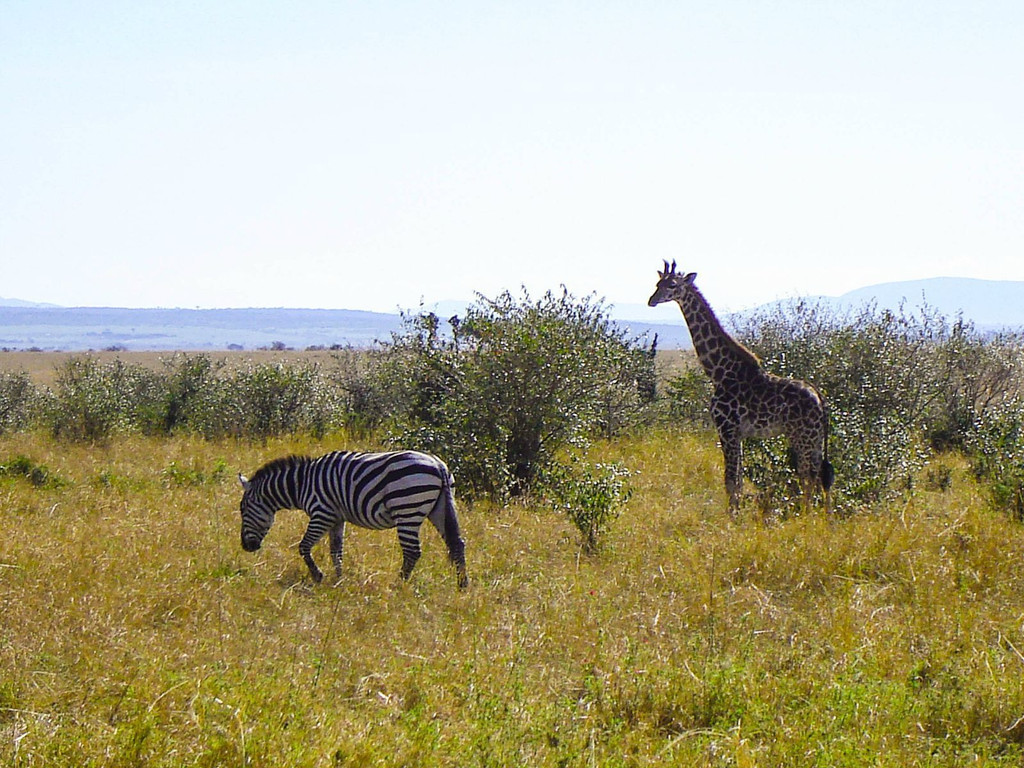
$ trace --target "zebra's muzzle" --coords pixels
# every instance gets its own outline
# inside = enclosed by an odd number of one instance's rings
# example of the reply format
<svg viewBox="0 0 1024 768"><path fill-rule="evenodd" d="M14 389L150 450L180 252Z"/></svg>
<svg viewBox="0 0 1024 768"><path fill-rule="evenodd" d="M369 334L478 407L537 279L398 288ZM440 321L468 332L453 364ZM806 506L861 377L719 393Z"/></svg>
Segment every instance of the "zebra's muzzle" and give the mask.
<svg viewBox="0 0 1024 768"><path fill-rule="evenodd" d="M262 540L256 537L242 537L242 549L247 552L253 552L259 550L261 546Z"/></svg>

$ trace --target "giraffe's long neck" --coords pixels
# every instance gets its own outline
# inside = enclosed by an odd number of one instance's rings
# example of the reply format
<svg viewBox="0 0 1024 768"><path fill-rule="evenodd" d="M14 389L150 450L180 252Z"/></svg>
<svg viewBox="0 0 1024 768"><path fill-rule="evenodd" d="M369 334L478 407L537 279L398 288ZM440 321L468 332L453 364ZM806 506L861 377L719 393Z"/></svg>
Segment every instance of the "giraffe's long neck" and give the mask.
<svg viewBox="0 0 1024 768"><path fill-rule="evenodd" d="M705 371L716 385L720 384L728 378L747 374L760 369L760 364L752 353L736 341L726 332L705 298L696 287L691 286L677 301L680 306L689 329L695 352Z"/></svg>

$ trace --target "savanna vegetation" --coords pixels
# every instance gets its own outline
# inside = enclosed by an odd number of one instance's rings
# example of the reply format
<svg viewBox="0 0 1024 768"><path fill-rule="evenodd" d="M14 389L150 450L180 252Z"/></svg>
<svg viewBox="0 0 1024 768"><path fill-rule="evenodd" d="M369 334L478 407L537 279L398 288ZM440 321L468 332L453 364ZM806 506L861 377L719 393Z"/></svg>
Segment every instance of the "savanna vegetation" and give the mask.
<svg viewBox="0 0 1024 768"><path fill-rule="evenodd" d="M610 324L601 302L561 294L481 299L455 324L429 315L408 317L404 331L380 348L277 361L176 354L158 362L84 355L61 358L45 381L0 360L0 763L18 766L668 765L749 766L907 766L1020 765L1024 758L1024 448L1021 338L987 335L923 308L892 313L867 307L846 317L801 303L743 321L736 334L775 372L811 380L829 399L836 480L836 514L800 513L784 442L747 445L748 497L738 520L727 515L720 453L706 419L707 384L699 368L675 361ZM472 587L457 593L440 538L425 530L423 558L409 584L397 579L400 557L393 533L350 529L342 581L314 588L295 549L306 521L301 513L282 513L259 554L239 548L237 475L280 455L397 446L435 451L454 469Z"/></svg>

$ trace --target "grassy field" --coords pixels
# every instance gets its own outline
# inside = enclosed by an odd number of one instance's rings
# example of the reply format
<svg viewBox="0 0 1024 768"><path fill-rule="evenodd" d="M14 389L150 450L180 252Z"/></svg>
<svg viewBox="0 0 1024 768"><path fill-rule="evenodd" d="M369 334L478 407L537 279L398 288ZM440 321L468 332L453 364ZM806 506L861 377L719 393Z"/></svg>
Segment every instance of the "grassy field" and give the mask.
<svg viewBox="0 0 1024 768"><path fill-rule="evenodd" d="M541 507L460 506L472 586L459 593L439 536L425 529L423 557L408 585L397 580L400 557L394 533L350 529L342 583L313 588L296 548L306 519L300 512L282 513L260 553L240 550L236 471L250 472L270 457L356 446L337 435L319 443L298 438L261 444L125 437L100 446L66 445L32 433L0 437L0 651L0 764L16 766L517 766L919 766L1020 765L1024 760L1024 527L988 508L961 464L949 457L925 472L916 491L893 505L834 520L820 512L765 522L749 511L736 522L727 516L714 437L661 432L598 447L598 458L618 459L635 472L632 498L599 557L581 557L572 525ZM947 491L930 481L951 475Z"/></svg>
<svg viewBox="0 0 1024 768"><path fill-rule="evenodd" d="M58 370L70 359L88 357L102 363L121 361L130 365L140 365L159 371L164 361L173 359L176 354L201 355L208 357L216 363L223 361L227 367L249 364L278 363L292 364L305 363L331 364L336 353L329 350L302 350L288 351L264 350L201 352L196 353L117 351L65 352L34 352L20 351L0 351L0 371L26 372L34 384L41 386L53 386Z"/></svg>
<svg viewBox="0 0 1024 768"><path fill-rule="evenodd" d="M266 350L203 352L193 353L110 351L74 352L32 352L20 351L0 351L0 371L25 372L37 386L52 386L58 370L71 358L88 356L102 363L108 363L119 360L130 365L140 365L159 370L165 360L172 360L176 354L205 355L215 362L223 361L227 367L249 364L277 363L294 364L319 364L330 366L338 354L330 350L300 350L288 351ZM692 350L670 350L658 351L658 370L661 377L670 377L677 374L686 367L697 364Z"/></svg>

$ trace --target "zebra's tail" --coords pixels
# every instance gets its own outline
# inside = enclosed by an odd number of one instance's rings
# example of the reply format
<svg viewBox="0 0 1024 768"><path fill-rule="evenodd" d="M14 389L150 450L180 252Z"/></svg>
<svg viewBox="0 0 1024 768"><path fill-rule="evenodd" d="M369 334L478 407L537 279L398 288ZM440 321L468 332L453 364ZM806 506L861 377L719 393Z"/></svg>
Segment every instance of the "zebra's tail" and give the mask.
<svg viewBox="0 0 1024 768"><path fill-rule="evenodd" d="M465 562L465 545L461 532L456 510L453 489L453 478L448 468L442 465L441 470L442 487L431 515L447 546L450 560L455 567L457 572L459 589L467 587L469 582Z"/></svg>

